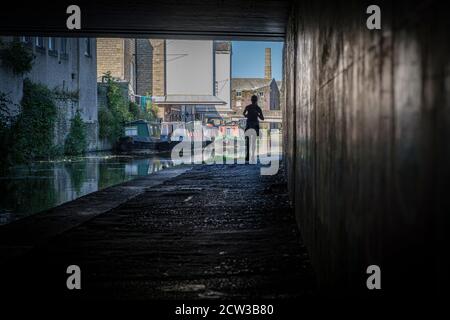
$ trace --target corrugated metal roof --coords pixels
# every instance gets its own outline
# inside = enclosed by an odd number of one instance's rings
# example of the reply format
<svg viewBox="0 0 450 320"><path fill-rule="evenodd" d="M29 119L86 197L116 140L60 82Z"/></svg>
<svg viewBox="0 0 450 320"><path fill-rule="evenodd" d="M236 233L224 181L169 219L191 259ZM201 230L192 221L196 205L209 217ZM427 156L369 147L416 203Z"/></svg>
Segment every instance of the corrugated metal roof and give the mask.
<svg viewBox="0 0 450 320"><path fill-rule="evenodd" d="M160 104L167 104L194 105L222 105L226 104L226 102L213 95L169 95L162 97L155 97L154 102Z"/></svg>
<svg viewBox="0 0 450 320"><path fill-rule="evenodd" d="M233 78L231 84L232 90L254 90L270 85L272 79L256 78Z"/></svg>

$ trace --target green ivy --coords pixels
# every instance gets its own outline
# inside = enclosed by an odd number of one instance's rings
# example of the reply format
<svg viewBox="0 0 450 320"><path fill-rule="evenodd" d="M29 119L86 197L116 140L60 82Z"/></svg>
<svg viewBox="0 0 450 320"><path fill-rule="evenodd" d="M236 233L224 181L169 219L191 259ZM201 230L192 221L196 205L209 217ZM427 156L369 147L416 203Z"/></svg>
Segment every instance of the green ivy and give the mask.
<svg viewBox="0 0 450 320"><path fill-rule="evenodd" d="M9 107L12 103L8 95L0 91L0 171L3 172L7 168L10 163L11 136L11 125L14 121L13 117L10 116Z"/></svg>
<svg viewBox="0 0 450 320"><path fill-rule="evenodd" d="M129 110L132 116L132 120L145 120L150 122L158 120L157 119L157 111L154 110L156 109L153 109L151 104L149 100L147 103L146 109L144 110L137 104L133 102L129 102Z"/></svg>
<svg viewBox="0 0 450 320"><path fill-rule="evenodd" d="M114 129L113 130L114 122L114 118L110 110L106 107L101 107L103 108L99 108L98 112L99 132L99 137L101 138L108 139L113 135Z"/></svg>
<svg viewBox="0 0 450 320"><path fill-rule="evenodd" d="M122 91L118 83L111 77L110 73L108 73L104 76L107 82L107 106L100 109L98 114L99 120L99 136L102 138L106 138L112 143L117 142L119 138L123 136L123 127L125 123L130 121L133 117L129 109L129 104L126 98L123 96Z"/></svg>
<svg viewBox="0 0 450 320"><path fill-rule="evenodd" d="M75 116L71 122L71 127L66 139L64 147L64 154L73 156L85 154L84 153L87 147L86 126L79 112L77 112Z"/></svg>
<svg viewBox="0 0 450 320"><path fill-rule="evenodd" d="M131 114L133 120L137 120L142 119L143 113L139 105L134 102L129 102L129 111Z"/></svg>
<svg viewBox="0 0 450 320"><path fill-rule="evenodd" d="M26 47L23 43L16 41L11 41L13 42L0 43L0 58L5 66L9 66L15 75L21 75L31 71L33 64L34 56L30 48Z"/></svg>
<svg viewBox="0 0 450 320"><path fill-rule="evenodd" d="M28 162L36 158L48 158L55 155L57 149L54 145L54 128L57 115L57 111L52 92L45 85L33 83L30 80L26 79L23 86L23 97L21 103L22 110L18 117L16 122L12 128L15 136L13 150L16 161L23 162Z"/></svg>

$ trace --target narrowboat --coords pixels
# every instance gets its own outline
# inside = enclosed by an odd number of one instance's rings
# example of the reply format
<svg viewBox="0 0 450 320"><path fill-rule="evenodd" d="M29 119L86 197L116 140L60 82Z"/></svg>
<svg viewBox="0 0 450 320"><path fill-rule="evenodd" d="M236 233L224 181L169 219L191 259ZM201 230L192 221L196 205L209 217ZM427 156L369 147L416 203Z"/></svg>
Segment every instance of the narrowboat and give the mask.
<svg viewBox="0 0 450 320"><path fill-rule="evenodd" d="M150 122L143 120L137 120L127 123L124 127L124 137L120 138L117 147L120 152L129 152L140 151L159 152L170 151L177 142L172 142L171 140L161 136L161 122Z"/></svg>

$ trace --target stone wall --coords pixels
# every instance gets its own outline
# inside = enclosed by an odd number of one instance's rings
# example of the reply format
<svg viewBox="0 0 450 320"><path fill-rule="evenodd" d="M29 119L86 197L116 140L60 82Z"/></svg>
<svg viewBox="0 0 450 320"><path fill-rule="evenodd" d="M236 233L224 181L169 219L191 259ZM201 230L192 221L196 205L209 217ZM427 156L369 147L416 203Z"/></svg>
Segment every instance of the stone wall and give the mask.
<svg viewBox="0 0 450 320"><path fill-rule="evenodd" d="M110 72L113 77L121 79L124 79L125 74L124 65L124 39L118 38L97 38L97 78L100 79L105 73Z"/></svg>
<svg viewBox="0 0 450 320"><path fill-rule="evenodd" d="M165 61L166 49L165 40L158 40L152 39L150 41L152 48L153 53L152 68L153 68L152 73L152 96L162 96L166 95L165 79L166 77Z"/></svg>
<svg viewBox="0 0 450 320"><path fill-rule="evenodd" d="M333 288L341 294L356 289L366 293L366 268L373 263L381 267L383 293L398 292L413 294L424 288L433 293L438 288L444 290L449 278L448 248L444 245L447 235L449 199L450 127L450 77L449 22L444 5L436 1L379 1L382 12L382 30L367 30L366 25L366 8L370 3L355 1L302 1L292 9L287 32L284 63L285 76L284 127L284 149L291 197L295 207L298 223L310 253L322 290Z"/></svg>
<svg viewBox="0 0 450 320"><path fill-rule="evenodd" d="M136 94L144 96L152 92L153 66L152 67L153 53L153 48L151 44L151 40L147 39L136 39L137 51L137 65L136 84Z"/></svg>
<svg viewBox="0 0 450 320"><path fill-rule="evenodd" d="M130 89L134 92L136 91L136 59L135 55L136 51L136 39L124 39L124 80L128 81L130 85Z"/></svg>
<svg viewBox="0 0 450 320"><path fill-rule="evenodd" d="M93 37L89 39L91 48L90 54L86 54L86 38L66 38L66 54L61 53L62 45L62 38L55 38L55 50L51 52L47 48L49 41L47 37L43 38L44 47L38 48L35 44L35 37L31 37L31 41L26 45L32 50L34 57L32 70L26 74L18 76L0 62L0 91L5 92L16 106L10 106L13 112L17 112L23 95L23 81L26 77L35 83L41 83L51 90L55 89L59 92L64 92L70 96L78 96L77 102L66 99L57 99L56 104L58 108L58 118L55 130L55 142L61 147L70 129L70 124L76 110L80 111L83 120L90 129L87 136L88 140L88 151L96 150L96 142L99 136L96 130L98 126L97 117L97 87L96 83L97 69L96 41ZM5 42L12 41L13 37L0 37Z"/></svg>
<svg viewBox="0 0 450 320"><path fill-rule="evenodd" d="M78 101L70 99L55 99L55 103L57 110L57 117L55 123L55 128L54 141L55 145L59 146L62 148L64 147L65 141L71 127L71 121L76 114L79 107Z"/></svg>

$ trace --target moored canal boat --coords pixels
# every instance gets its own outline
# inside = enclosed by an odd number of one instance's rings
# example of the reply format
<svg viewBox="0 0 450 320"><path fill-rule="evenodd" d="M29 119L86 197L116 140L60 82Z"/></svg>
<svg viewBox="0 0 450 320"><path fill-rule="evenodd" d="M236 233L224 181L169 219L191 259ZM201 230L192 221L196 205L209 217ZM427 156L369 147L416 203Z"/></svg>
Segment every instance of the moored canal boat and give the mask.
<svg viewBox="0 0 450 320"><path fill-rule="evenodd" d="M124 137L120 138L117 145L118 151L126 153L128 152L143 151L154 153L159 152L170 151L176 143L168 139L161 136L161 122L150 122L143 120L136 120L126 124L124 128Z"/></svg>

